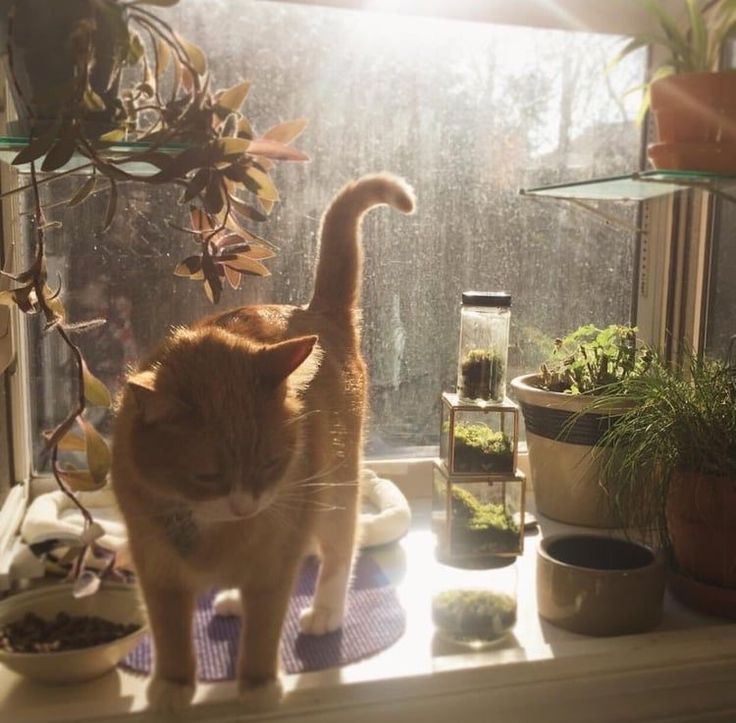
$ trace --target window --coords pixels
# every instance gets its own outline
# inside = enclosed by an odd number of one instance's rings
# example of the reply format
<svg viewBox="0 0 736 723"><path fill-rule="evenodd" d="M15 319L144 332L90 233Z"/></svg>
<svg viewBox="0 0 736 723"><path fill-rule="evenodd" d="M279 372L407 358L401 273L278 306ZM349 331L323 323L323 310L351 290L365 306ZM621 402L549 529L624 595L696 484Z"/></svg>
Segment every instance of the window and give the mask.
<svg viewBox="0 0 736 723"><path fill-rule="evenodd" d="M639 166L641 130L633 123L638 101L623 91L642 82L645 61L643 52L606 75L605 69L621 39L606 35L377 14L288 4L192 1L167 11L182 33L208 50L216 85L224 87L246 77L254 82L248 102L249 115L260 130L287 118L307 116L311 124L298 145L314 157L308 166L281 166L277 178L283 200L263 232L282 248L269 279L252 281L224 296L220 308L267 300L300 304L309 299L315 262L316 232L320 215L334 192L352 177L384 168L405 176L417 188L418 214L409 219L383 209L367 217L363 300L364 348L372 379L371 414L368 454L383 457L432 451L438 440L440 392L454 387L460 294L470 288L509 290L514 298L509 376L534 369L554 337L590 321L599 325L630 320L634 292L635 236L576 209L518 197L518 187L629 171ZM59 214L65 227L49 238L50 278L62 277L68 311L75 322L102 316L108 324L77 338L93 371L114 387L128 364L152 348L172 324L186 323L212 310L199 285L173 276L172 269L191 250L191 241L168 226L184 217L173 191L156 191L126 187L116 222L106 235L98 231L105 201L94 197L79 208ZM40 340L35 321L30 327L32 432L38 454L40 431L55 425L69 407L71 391L58 371L70 362L52 338ZM73 185L64 179L46 188L46 200L52 203L71 196ZM634 222L635 208L624 209ZM31 238L26 216L24 237Z"/></svg>

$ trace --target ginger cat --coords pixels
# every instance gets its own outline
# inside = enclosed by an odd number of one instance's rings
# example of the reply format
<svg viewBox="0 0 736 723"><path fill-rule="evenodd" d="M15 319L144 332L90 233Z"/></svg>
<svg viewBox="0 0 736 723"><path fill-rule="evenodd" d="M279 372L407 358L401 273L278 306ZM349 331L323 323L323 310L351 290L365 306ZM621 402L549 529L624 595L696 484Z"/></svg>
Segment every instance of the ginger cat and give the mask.
<svg viewBox="0 0 736 723"><path fill-rule="evenodd" d="M319 261L312 300L307 307L276 305L246 307L212 316L188 328L176 328L143 366L130 375L119 402L114 431L112 485L128 528L130 546L151 625L156 653L155 669L148 693L150 705L163 710L189 704L194 693L195 671L191 626L196 595L214 586L239 588L245 615L236 676L242 692L277 681L279 644L284 616L300 561L316 542L322 562L312 607L303 612L300 625L305 633L322 634L341 627L355 544L366 378L356 321L362 261L360 226L365 211L384 203L408 214L414 210L413 192L403 181L389 174L365 176L343 188L322 218Z"/></svg>

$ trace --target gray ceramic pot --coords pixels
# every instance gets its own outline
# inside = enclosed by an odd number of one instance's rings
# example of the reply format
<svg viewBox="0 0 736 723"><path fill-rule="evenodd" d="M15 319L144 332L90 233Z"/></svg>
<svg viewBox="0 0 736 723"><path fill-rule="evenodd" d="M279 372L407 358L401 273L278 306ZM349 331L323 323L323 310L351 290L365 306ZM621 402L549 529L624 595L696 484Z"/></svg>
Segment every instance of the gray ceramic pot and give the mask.
<svg viewBox="0 0 736 723"><path fill-rule="evenodd" d="M660 622L666 578L666 569L663 557L644 545L627 540L603 536L574 534L548 536L540 542L537 560L537 599L539 616L554 624L573 632L597 636L610 636L645 632L655 627Z"/></svg>

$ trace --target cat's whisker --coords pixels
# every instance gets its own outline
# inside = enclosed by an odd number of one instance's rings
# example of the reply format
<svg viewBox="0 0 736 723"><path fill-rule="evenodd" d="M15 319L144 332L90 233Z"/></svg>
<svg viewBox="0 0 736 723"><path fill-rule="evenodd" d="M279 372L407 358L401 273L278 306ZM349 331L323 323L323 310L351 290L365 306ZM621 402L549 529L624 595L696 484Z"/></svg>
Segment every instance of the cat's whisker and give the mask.
<svg viewBox="0 0 736 723"><path fill-rule="evenodd" d="M298 422L306 418L308 418L323 411L320 409L314 409L305 412L284 422L284 426L289 426Z"/></svg>

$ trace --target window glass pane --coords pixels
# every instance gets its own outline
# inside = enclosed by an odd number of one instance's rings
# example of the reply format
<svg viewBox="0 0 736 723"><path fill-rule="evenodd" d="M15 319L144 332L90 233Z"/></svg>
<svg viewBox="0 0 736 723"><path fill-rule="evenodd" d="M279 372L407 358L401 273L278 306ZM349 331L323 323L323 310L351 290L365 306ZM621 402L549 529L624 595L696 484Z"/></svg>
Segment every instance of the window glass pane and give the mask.
<svg viewBox="0 0 736 723"><path fill-rule="evenodd" d="M510 376L534 369L553 338L583 323L605 324L630 320L634 236L576 208L517 196L520 187L631 171L638 167L640 130L633 121L638 100L622 93L642 81L644 57L632 57L607 75L605 69L621 40L608 36L361 13L324 8L219 0L192 0L166 13L185 35L208 51L216 85L222 88L246 77L254 82L247 104L248 115L261 131L279 121L306 116L311 124L298 144L314 157L311 165L282 165L275 174L283 200L262 232L282 247L269 279L248 281L240 292L225 294L221 308L266 300L300 304L310 299L319 216L331 197L349 178L385 168L405 176L417 189L418 215L409 218L387 210L374 211L365 221L364 348L372 378L368 454L384 456L435 446L439 427L439 394L455 384L460 295L463 289L506 290L513 294ZM51 274L60 274L73 321L104 317L107 326L76 337L95 372L115 386L126 365L150 349L172 324L186 323L211 310L199 284L173 277L173 266L194 250L191 240L168 225L185 220L174 191L124 188L117 220L108 234L98 232L106 199L95 197L73 211L55 211L65 227L50 237ZM71 393L56 370L69 361L49 339L36 359L33 390L37 428L46 428L63 418ZM71 195L75 182L61 181L45 189L46 200L54 202ZM633 222L636 209L627 206L616 212Z"/></svg>

